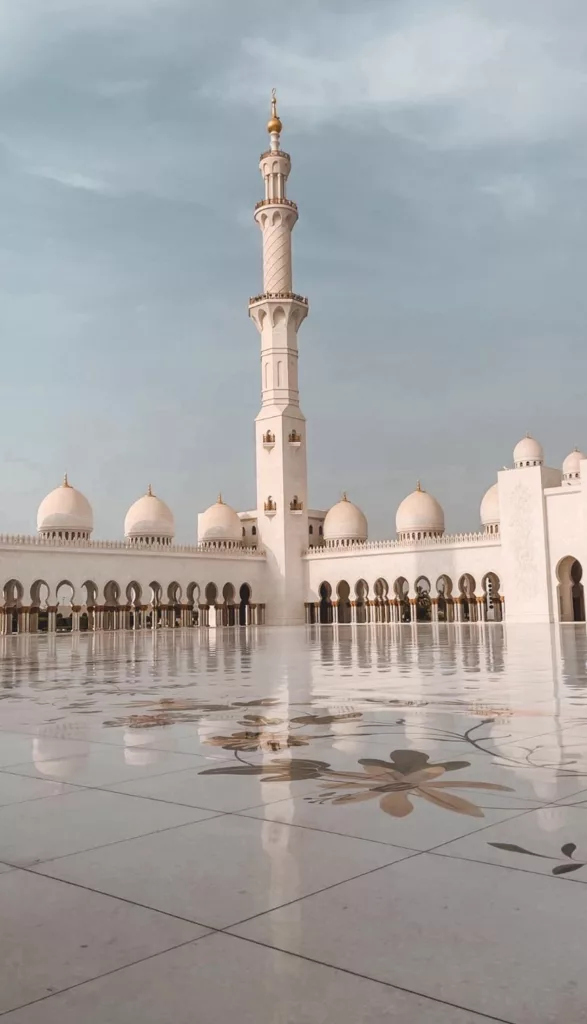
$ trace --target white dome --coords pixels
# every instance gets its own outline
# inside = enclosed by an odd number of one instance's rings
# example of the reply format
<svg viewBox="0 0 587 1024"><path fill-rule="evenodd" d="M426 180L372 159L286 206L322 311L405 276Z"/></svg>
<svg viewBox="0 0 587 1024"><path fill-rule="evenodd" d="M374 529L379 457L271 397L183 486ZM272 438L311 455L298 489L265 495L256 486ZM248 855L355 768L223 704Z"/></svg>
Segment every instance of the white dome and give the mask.
<svg viewBox="0 0 587 1024"><path fill-rule="evenodd" d="M564 460L562 468L562 477L564 482L571 484L580 478L580 462L587 457L579 449L575 448Z"/></svg>
<svg viewBox="0 0 587 1024"><path fill-rule="evenodd" d="M93 514L91 506L83 494L70 485L65 474L63 484L48 494L40 504L37 515L37 531L44 534L65 531L90 535L93 529Z"/></svg>
<svg viewBox="0 0 587 1024"><path fill-rule="evenodd" d="M444 514L442 508L436 499L421 488L418 481L417 489L405 498L398 507L396 515L396 529L398 536L415 533L426 535L440 535L444 533Z"/></svg>
<svg viewBox="0 0 587 1024"><path fill-rule="evenodd" d="M499 524L500 520L499 494L498 489L498 483L494 483L486 492L482 500L480 508L480 515L481 523L484 527L486 526Z"/></svg>
<svg viewBox="0 0 587 1024"><path fill-rule="evenodd" d="M544 453L541 444L535 439L528 434L519 441L513 452L514 468L521 468L529 466L542 465L544 461Z"/></svg>
<svg viewBox="0 0 587 1024"><path fill-rule="evenodd" d="M200 544L207 544L242 543L242 525L236 511L222 500L222 496L220 494L216 503L199 516L198 527L198 539Z"/></svg>
<svg viewBox="0 0 587 1024"><path fill-rule="evenodd" d="M136 501L130 508L125 516L124 529L125 537L139 541L157 541L162 540L169 543L174 536L175 528L173 514L167 505L159 498L152 493L150 484L147 493Z"/></svg>
<svg viewBox="0 0 587 1024"><path fill-rule="evenodd" d="M367 541L368 533L368 526L366 518L362 511L347 498L345 493L342 500L330 508L324 520L323 533L325 542L334 542L347 541L359 543Z"/></svg>

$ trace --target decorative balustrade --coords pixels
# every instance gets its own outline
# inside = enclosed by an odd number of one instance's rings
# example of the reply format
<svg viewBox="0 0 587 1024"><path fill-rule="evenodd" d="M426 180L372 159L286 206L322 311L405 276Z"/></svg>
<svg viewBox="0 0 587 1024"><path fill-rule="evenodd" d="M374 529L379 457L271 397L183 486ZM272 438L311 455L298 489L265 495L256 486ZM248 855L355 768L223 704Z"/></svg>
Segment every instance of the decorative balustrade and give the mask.
<svg viewBox="0 0 587 1024"><path fill-rule="evenodd" d="M185 554L205 556L224 554L228 551L232 554L249 558L264 558L266 553L262 549L242 547L240 542L224 542L222 547L211 548L205 545L172 545L155 543L144 547L138 546L129 541L109 541L54 538L36 536L0 534L0 548L20 546L20 547L81 549L90 551L109 550L125 551L137 556L144 556L154 554Z"/></svg>
<svg viewBox="0 0 587 1024"><path fill-rule="evenodd" d="M295 445L297 446L301 444L301 436L295 429L289 433L288 440L289 445Z"/></svg>
<svg viewBox="0 0 587 1024"><path fill-rule="evenodd" d="M461 546L466 547L471 545L500 546L500 535L489 535L479 532L474 532L417 539L395 540L388 540L332 544L328 543L324 546L307 549L303 554L308 557L327 557L334 554L342 553L349 554L370 553L374 551L409 550L415 550L442 548L449 546Z"/></svg>
<svg viewBox="0 0 587 1024"><path fill-rule="evenodd" d="M284 151L278 150L270 150L262 153L260 157L260 160L271 157L277 157L286 158L287 160L291 160L290 154Z"/></svg>
<svg viewBox="0 0 587 1024"><path fill-rule="evenodd" d="M290 503L289 507L291 512L301 512L303 509L303 503L299 500L297 496L294 496Z"/></svg>
<svg viewBox="0 0 587 1024"><path fill-rule="evenodd" d="M284 197L268 198L258 201L255 205L254 209L256 210L264 207L276 205L282 205L293 209L297 211L297 204L293 201Z"/></svg>
<svg viewBox="0 0 587 1024"><path fill-rule="evenodd" d="M308 307L308 301L307 297L288 291L281 291L279 292L266 292L249 298L249 305L270 299L275 300L289 299L294 300Z"/></svg>
<svg viewBox="0 0 587 1024"><path fill-rule="evenodd" d="M267 513L275 513L277 510L277 505L275 501L270 497L264 503L264 511Z"/></svg>
<svg viewBox="0 0 587 1024"><path fill-rule="evenodd" d="M275 434L270 431L263 434L263 445L275 445Z"/></svg>

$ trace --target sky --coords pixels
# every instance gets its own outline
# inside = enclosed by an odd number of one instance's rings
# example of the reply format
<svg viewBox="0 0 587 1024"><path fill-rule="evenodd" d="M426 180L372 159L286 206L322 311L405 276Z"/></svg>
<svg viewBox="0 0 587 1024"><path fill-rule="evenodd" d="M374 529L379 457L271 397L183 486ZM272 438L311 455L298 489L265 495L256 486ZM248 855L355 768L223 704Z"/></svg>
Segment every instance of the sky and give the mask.
<svg viewBox="0 0 587 1024"><path fill-rule="evenodd" d="M120 538L127 507L151 485L175 512L178 542L194 543L197 516L220 492L237 510L253 507L255 494L253 421L260 403L259 337L247 315L247 298L262 289L260 237L251 212L262 191L257 159L265 146L270 89L277 88L283 147L293 156L289 193L301 210L294 236L294 289L310 298L310 313L299 334L301 403L307 420L311 507L328 509L345 489L368 516L371 538L393 536L396 506L419 480L444 506L447 532L478 529L480 499L527 430L543 442L548 464L558 466L574 445L587 449L585 386L587 370L587 4L580 0L394 0L144 0L0 0L0 354L0 531L34 533L37 505L65 473L93 504L96 538Z"/></svg>

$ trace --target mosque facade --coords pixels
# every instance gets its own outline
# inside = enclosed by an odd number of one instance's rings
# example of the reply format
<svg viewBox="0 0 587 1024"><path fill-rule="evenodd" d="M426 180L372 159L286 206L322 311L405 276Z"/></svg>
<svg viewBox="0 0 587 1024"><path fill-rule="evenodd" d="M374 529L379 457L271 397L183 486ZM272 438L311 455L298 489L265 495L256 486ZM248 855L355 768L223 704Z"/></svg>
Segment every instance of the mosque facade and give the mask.
<svg viewBox="0 0 587 1024"><path fill-rule="evenodd" d="M541 444L528 434L514 448L512 468L501 471L480 502L480 529L464 534L446 534L443 507L419 484L397 507L395 539L369 540L367 517L346 495L327 511L309 508L306 421L301 409L298 380L298 334L308 314L308 300L294 291L291 240L298 215L297 205L286 195L292 160L281 148L282 126L273 97L268 149L259 160L265 194L253 211L263 242L263 291L249 300L249 314L261 339L261 407L255 423L256 467L256 509L238 513L221 497L198 517L198 543L192 546L174 544L174 514L151 487L127 510L123 540L95 541L91 503L66 479L39 504L36 536L0 536L0 633L19 633L231 626L357 623L488 622L540 623L586 621L581 567L587 564L587 457L575 448L559 469L546 467Z"/></svg>

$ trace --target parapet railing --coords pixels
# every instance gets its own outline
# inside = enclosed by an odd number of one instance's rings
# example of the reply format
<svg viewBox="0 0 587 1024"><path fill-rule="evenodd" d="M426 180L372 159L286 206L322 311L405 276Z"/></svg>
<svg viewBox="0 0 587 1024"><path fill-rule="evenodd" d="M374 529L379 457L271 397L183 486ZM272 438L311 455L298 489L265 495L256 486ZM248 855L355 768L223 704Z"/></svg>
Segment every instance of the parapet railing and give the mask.
<svg viewBox="0 0 587 1024"><path fill-rule="evenodd" d="M261 549L243 546L237 542L219 542L215 547L209 544L193 545L170 545L154 543L147 545L139 545L127 541L89 540L20 535L0 534L0 547L12 547L17 546L43 548L77 548L87 550L124 550L138 555L151 553L170 554L190 554L206 556L215 556L228 553L249 558L265 558L265 552Z"/></svg>
<svg viewBox="0 0 587 1024"><path fill-rule="evenodd" d="M308 298L290 291L281 291L279 292L266 292L249 298L249 305L269 299L281 300L282 299L289 299L294 300L308 307Z"/></svg>
<svg viewBox="0 0 587 1024"><path fill-rule="evenodd" d="M475 532L416 539L369 541L365 542L343 543L332 545L326 543L322 546L304 550L304 556L311 557L325 557L337 553L357 553L390 550L426 549L441 548L448 546L468 546L478 544L498 546L501 540L499 535L488 535L481 532Z"/></svg>

